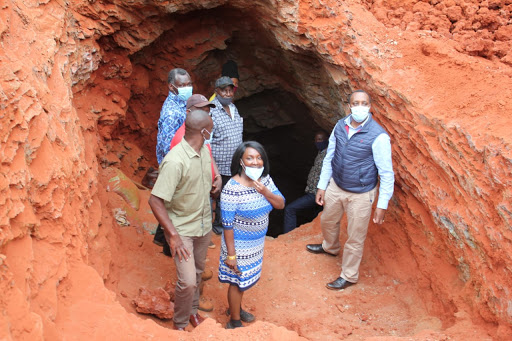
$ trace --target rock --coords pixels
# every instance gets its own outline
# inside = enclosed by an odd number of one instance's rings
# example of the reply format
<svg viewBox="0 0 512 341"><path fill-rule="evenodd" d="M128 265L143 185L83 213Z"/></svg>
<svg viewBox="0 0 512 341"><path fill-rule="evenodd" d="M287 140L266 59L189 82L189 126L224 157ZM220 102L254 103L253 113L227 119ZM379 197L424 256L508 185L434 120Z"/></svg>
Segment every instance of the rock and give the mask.
<svg viewBox="0 0 512 341"><path fill-rule="evenodd" d="M151 314L156 316L162 319L172 319L174 312L174 305L168 293L164 289L160 288L151 290L141 287L138 295L132 302L135 307L137 312L145 314Z"/></svg>

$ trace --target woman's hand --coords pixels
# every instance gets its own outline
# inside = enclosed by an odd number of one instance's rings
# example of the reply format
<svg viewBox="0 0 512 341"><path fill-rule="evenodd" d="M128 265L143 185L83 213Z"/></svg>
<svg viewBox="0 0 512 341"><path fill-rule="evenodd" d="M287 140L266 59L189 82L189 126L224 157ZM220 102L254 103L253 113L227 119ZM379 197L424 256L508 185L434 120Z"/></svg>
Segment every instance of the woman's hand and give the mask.
<svg viewBox="0 0 512 341"><path fill-rule="evenodd" d="M253 181L253 186L256 190L259 193L265 196L265 197L269 197L267 196L272 193L271 192L260 180L256 181Z"/></svg>
<svg viewBox="0 0 512 341"><path fill-rule="evenodd" d="M225 262L225 264L235 272L235 274L240 276L242 274L238 268L237 266L237 262L236 258L231 260L231 259L226 258L224 262Z"/></svg>
<svg viewBox="0 0 512 341"><path fill-rule="evenodd" d="M253 181L253 186L256 190L256 191L264 196L274 208L279 209L283 209L285 205L284 198L271 192L270 189L263 184L258 180L259 181Z"/></svg>

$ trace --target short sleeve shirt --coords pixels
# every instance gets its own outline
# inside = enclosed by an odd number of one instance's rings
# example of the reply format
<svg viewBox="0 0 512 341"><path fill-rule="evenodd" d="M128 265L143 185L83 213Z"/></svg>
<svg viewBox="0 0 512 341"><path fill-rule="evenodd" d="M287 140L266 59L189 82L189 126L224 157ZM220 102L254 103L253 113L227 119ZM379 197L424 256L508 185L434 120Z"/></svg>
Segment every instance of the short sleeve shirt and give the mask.
<svg viewBox="0 0 512 341"><path fill-rule="evenodd" d="M184 139L171 150L162 161L158 178L152 191L153 195L164 200L168 215L180 236L203 236L211 231L212 220L209 196L211 188L211 158L207 148L202 146L199 155Z"/></svg>
<svg viewBox="0 0 512 341"><path fill-rule="evenodd" d="M243 133L243 119L239 114L237 108L233 103L229 105L231 116L230 116L220 103L216 97L212 102L217 107L210 110L214 125L212 134L213 134L211 145L212 149L212 154L219 170L219 173L226 176L231 176L231 164L233 155L237 148L242 143Z"/></svg>
<svg viewBox="0 0 512 341"><path fill-rule="evenodd" d="M173 137L170 145L170 149L174 148L177 145L181 142L184 136L185 132L185 124L183 124L176 132ZM214 181L214 165L213 161L211 165L212 173L212 184ZM208 143L206 146L208 149L211 158L213 157L211 151L211 147Z"/></svg>

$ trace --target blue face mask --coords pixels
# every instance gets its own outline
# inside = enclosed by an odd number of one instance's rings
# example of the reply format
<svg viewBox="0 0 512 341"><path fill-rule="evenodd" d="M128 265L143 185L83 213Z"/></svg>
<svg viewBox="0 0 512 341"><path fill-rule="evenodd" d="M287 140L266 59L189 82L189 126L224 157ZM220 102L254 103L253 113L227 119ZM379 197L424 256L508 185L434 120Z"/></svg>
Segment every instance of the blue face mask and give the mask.
<svg viewBox="0 0 512 341"><path fill-rule="evenodd" d="M328 147L328 145L329 141L327 140L320 142L315 142L315 144L318 150L321 151Z"/></svg>
<svg viewBox="0 0 512 341"><path fill-rule="evenodd" d="M241 163L245 173L247 176L248 177L254 181L257 181L261 176L264 170L264 167L259 168L246 166L245 165L242 160L242 162Z"/></svg>
<svg viewBox="0 0 512 341"><path fill-rule="evenodd" d="M173 85L177 90L178 92L178 98L183 101L187 101L192 95L193 87L191 86L181 87L179 88Z"/></svg>
<svg viewBox="0 0 512 341"><path fill-rule="evenodd" d="M204 128L203 128L201 132L202 134L204 130L206 132L207 132L210 137L209 139L206 139L204 135L203 134L204 141L204 145L206 145L211 144L212 140L212 135L209 131Z"/></svg>

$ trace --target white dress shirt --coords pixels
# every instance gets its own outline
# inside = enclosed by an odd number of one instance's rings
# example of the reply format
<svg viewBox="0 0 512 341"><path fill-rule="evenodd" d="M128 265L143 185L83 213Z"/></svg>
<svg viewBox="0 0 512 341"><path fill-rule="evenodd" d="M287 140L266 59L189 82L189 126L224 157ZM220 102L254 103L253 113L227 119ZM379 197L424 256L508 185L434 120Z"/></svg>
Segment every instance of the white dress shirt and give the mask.
<svg viewBox="0 0 512 341"><path fill-rule="evenodd" d="M378 196L377 208L387 209L389 200L391 199L394 189L394 174L392 164L390 137L385 133L381 133L374 141L372 145L372 152L374 161L377 168L380 179L379 198ZM336 138L334 133L336 126L329 137L329 142L326 155L323 162L321 173L317 188L325 191L332 176L332 161L336 146ZM368 122L367 118L357 129L351 126L351 119L349 115L341 124L347 125L349 128L348 137L349 139L363 127ZM339 125L340 121L335 125Z"/></svg>

